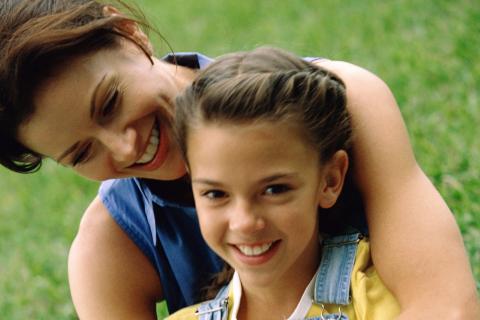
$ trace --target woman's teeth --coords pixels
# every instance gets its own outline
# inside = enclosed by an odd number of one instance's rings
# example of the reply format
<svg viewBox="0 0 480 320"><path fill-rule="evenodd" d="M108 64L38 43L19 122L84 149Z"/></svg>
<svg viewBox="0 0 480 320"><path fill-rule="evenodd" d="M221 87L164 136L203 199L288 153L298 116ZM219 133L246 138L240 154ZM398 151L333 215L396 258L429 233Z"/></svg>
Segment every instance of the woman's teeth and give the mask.
<svg viewBox="0 0 480 320"><path fill-rule="evenodd" d="M156 153L159 143L159 132L156 126L152 129L152 131L151 135L149 139L149 143L144 153L140 159L135 163L139 164L144 164L149 162L152 161Z"/></svg>
<svg viewBox="0 0 480 320"><path fill-rule="evenodd" d="M237 247L244 255L249 256L257 256L262 254L269 250L273 243L268 243L263 245L253 246L241 245L237 245Z"/></svg>

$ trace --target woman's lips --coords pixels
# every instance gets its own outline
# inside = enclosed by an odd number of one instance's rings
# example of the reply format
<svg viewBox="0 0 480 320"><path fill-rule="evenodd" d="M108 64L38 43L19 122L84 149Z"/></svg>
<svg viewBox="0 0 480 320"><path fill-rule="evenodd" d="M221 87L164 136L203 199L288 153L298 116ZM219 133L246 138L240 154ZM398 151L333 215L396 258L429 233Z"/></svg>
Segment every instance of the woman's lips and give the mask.
<svg viewBox="0 0 480 320"><path fill-rule="evenodd" d="M159 144L159 132L156 121L153 127L149 138L147 147L146 147L144 152L140 159L135 163L137 164L145 164L151 162L154 158L158 148Z"/></svg>
<svg viewBox="0 0 480 320"><path fill-rule="evenodd" d="M143 154L137 162L132 166L136 169L146 170L151 171L157 169L162 166L167 157L169 148L169 140L166 128L156 121L153 127L150 135L148 144Z"/></svg>

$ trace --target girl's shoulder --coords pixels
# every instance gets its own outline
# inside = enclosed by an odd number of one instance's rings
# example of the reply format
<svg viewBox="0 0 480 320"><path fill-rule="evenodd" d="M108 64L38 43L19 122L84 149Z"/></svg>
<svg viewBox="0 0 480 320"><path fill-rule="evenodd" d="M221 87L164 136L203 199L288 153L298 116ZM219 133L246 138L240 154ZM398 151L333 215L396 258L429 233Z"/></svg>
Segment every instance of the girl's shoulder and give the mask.
<svg viewBox="0 0 480 320"><path fill-rule="evenodd" d="M191 320L198 319L198 315L196 314L199 304L191 306L190 306L179 310L165 319L169 320Z"/></svg>

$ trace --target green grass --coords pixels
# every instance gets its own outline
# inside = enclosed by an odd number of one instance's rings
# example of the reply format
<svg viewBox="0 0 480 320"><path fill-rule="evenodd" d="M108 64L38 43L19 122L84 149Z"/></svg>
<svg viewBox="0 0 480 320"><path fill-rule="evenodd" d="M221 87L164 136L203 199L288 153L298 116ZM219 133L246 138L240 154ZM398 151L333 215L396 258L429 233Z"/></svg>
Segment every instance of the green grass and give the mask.
<svg viewBox="0 0 480 320"><path fill-rule="evenodd" d="M308 0L287 2L243 0L179 0L175 1L152 0L137 1L176 51L199 51L214 56L232 51L245 50L264 44L279 46L302 55L321 56L352 62L372 70L387 82L396 96L408 127L418 161L443 195L456 217L462 231L476 278L480 280L480 151L475 139L476 126L480 121L478 84L480 80L480 4L470 0L450 1L328 1ZM69 245L73 238L82 212L96 193L97 184L76 177L71 172L48 162L43 171L31 176L23 176L0 169L0 316L5 319L76 319L69 297L66 275L66 259ZM169 51L166 46L156 41L158 53Z"/></svg>

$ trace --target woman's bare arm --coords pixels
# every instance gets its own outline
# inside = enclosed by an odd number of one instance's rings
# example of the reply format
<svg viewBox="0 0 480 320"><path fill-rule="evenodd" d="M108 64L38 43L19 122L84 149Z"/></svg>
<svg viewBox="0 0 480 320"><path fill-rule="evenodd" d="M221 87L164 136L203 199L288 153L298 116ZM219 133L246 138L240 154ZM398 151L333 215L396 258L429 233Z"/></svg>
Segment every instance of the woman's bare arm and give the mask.
<svg viewBox="0 0 480 320"><path fill-rule="evenodd" d="M97 197L88 208L82 219L78 233L71 248L69 256L69 281L74 304L79 317L83 320L100 319L156 319L156 301L161 300L162 294L160 282L157 274L149 260L120 228L111 217L101 200Z"/></svg>
<svg viewBox="0 0 480 320"><path fill-rule="evenodd" d="M354 128L354 174L363 196L372 245L373 260L383 280L400 302L402 309L400 319L479 318L480 309L473 276L460 232L452 214L440 195L416 162L405 126L393 95L383 81L368 71L347 63L321 60L318 64L336 73L346 82L347 90L348 108L351 114Z"/></svg>

